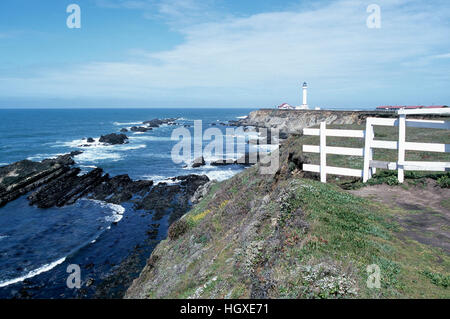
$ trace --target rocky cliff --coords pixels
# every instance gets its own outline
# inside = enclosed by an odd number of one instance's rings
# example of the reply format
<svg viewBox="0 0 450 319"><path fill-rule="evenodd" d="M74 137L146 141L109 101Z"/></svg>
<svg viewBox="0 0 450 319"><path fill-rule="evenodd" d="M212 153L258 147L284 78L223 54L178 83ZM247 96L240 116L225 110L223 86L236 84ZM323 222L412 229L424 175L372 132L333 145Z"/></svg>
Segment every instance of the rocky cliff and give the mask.
<svg viewBox="0 0 450 319"><path fill-rule="evenodd" d="M236 122L236 125L261 127L278 129L284 133L301 133L303 128L318 125L320 122L325 121L329 124L360 124L368 117L390 117L394 116L394 113L388 112L366 111L342 111L320 110L290 110L268 109L263 109L251 112L247 118Z"/></svg>

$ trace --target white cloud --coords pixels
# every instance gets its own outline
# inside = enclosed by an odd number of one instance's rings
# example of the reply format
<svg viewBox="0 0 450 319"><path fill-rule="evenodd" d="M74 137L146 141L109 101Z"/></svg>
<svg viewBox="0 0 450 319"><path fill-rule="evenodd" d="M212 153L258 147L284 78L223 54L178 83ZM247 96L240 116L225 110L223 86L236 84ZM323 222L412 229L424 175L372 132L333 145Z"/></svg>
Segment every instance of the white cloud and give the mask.
<svg viewBox="0 0 450 319"><path fill-rule="evenodd" d="M56 97L63 98L101 98L135 99L151 101L157 100L196 101L208 103L228 101L230 105L242 105L254 100L253 105L270 105L285 101L294 104L298 102L299 83L305 80L311 82L311 101L316 104L351 104L368 103L367 93L377 95L382 89L387 98L397 98L399 94L406 94L405 87L411 87L427 79L436 90L449 81L449 71L423 62L422 56L447 56L449 51L448 36L450 32L450 25L436 22L450 18L450 8L446 3L437 1L433 6L423 4L419 1L393 0L378 1L382 11L382 29L367 29L366 24L368 1L343 0L309 11L272 12L237 18L230 18L214 22L198 23L182 26L179 30L185 37L185 41L171 50L154 53L146 53L135 49L140 55L139 60L128 62L96 62L63 70L54 69L42 71L40 76L33 78L0 78L0 92L2 96ZM177 7L160 8L161 12L174 17L182 12L182 8L191 9L191 0L179 0ZM121 5L139 7L144 1L122 1ZM416 61L422 61L419 65L413 66ZM396 101L382 101L389 104Z"/></svg>
<svg viewBox="0 0 450 319"><path fill-rule="evenodd" d="M436 59L449 59L450 57L450 53L445 53L447 54L442 54L431 56L431 58Z"/></svg>
<svg viewBox="0 0 450 319"><path fill-rule="evenodd" d="M174 27L194 23L200 21L210 20L222 15L213 9L216 0L96 0L97 5L101 7L119 9L117 8L139 10L143 12L143 17L149 19L161 19Z"/></svg>

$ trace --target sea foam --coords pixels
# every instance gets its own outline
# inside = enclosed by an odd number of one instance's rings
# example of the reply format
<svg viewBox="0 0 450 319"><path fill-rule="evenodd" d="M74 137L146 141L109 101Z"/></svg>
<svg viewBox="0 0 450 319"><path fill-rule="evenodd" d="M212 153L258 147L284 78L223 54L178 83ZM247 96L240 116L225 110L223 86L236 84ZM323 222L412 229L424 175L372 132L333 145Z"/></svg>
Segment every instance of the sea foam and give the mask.
<svg viewBox="0 0 450 319"><path fill-rule="evenodd" d="M24 281L25 280L31 278L40 274L48 271L52 269L65 261L66 257L61 258L55 261L44 265L27 273L26 275L12 279L0 282L0 287L4 287L13 284Z"/></svg>

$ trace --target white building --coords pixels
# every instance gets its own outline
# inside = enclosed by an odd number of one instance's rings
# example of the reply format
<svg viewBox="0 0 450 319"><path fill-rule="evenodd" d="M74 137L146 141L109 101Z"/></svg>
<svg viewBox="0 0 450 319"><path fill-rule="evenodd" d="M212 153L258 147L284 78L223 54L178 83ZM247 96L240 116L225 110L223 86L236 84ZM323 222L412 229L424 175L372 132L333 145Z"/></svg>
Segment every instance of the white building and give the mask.
<svg viewBox="0 0 450 319"><path fill-rule="evenodd" d="M295 109L309 109L307 102L307 84L305 81L302 86L302 93L303 97L302 102L303 102L301 106L296 106Z"/></svg>

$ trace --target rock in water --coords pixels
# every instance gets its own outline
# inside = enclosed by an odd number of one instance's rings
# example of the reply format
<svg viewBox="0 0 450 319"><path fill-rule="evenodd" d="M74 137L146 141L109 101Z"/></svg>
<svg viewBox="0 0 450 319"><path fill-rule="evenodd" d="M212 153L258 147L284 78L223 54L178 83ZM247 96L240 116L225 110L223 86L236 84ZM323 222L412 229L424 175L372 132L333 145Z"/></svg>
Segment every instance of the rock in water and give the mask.
<svg viewBox="0 0 450 319"><path fill-rule="evenodd" d="M128 143L128 137L124 134L120 134L112 133L107 135L101 136L99 141L102 143L110 144L112 145L123 144Z"/></svg>
<svg viewBox="0 0 450 319"><path fill-rule="evenodd" d="M72 157L81 154L81 151L73 152L72 153L60 156L54 159L47 159L40 162L34 162L27 160L20 161L0 168L0 207L13 200L67 173L70 169L70 165L74 164Z"/></svg>
<svg viewBox="0 0 450 319"><path fill-rule="evenodd" d="M30 205L36 205L40 208L49 208L55 206L61 207L67 204L73 204L78 199L91 190L96 185L102 181L103 170L101 168L97 168L85 175L79 176L80 170L79 168L72 168L62 175L50 182L33 193L28 197Z"/></svg>
<svg viewBox="0 0 450 319"><path fill-rule="evenodd" d="M152 128L150 127L140 127L132 126L130 130L134 132L146 132L152 130Z"/></svg>
<svg viewBox="0 0 450 319"><path fill-rule="evenodd" d="M204 166L206 163L203 156L200 157L194 160L193 165L192 163L192 168L197 168L201 166Z"/></svg>
<svg viewBox="0 0 450 319"><path fill-rule="evenodd" d="M236 161L233 159L228 159L224 160L217 160L210 163L211 166L222 166L236 164Z"/></svg>
<svg viewBox="0 0 450 319"><path fill-rule="evenodd" d="M154 119L152 120L151 120L143 122L143 124L146 124L147 126L156 128L165 123L162 120L158 119Z"/></svg>

